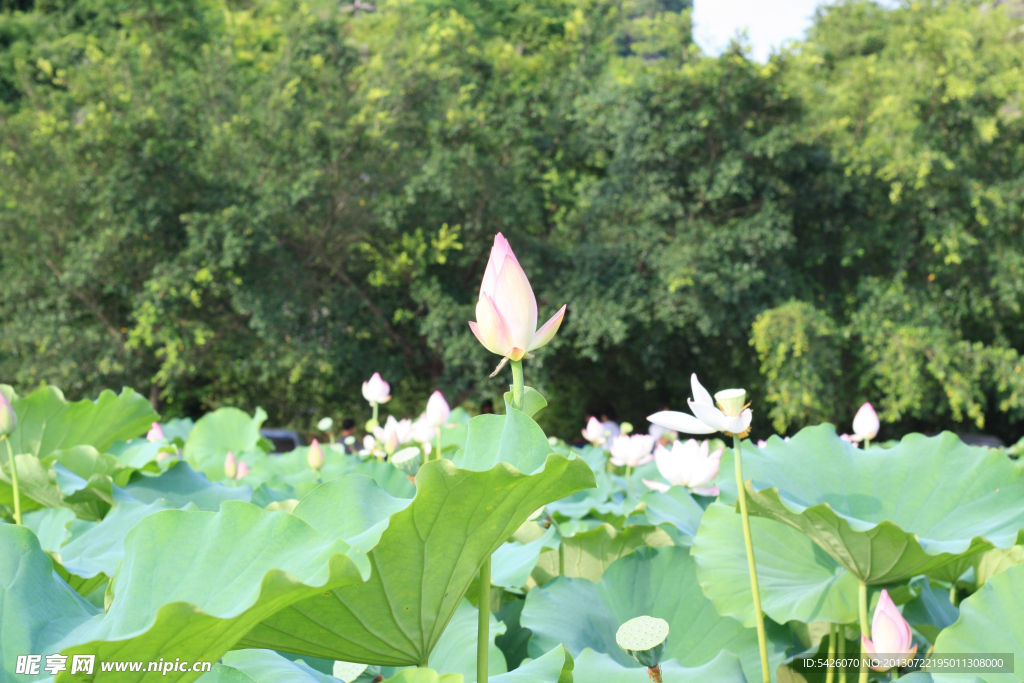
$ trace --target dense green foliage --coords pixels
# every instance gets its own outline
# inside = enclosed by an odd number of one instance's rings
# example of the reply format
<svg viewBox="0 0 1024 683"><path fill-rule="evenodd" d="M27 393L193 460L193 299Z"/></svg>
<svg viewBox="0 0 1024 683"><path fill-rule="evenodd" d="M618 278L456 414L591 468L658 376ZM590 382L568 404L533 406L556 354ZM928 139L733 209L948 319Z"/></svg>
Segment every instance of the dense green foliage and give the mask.
<svg viewBox="0 0 1024 683"><path fill-rule="evenodd" d="M867 2L843 3L820 14L805 43L759 66L737 50L707 58L692 45L685 6L655 0L386 1L372 13L347 12L334 1L122 0L38 0L32 8L0 14L0 378L26 390L50 382L77 398L120 383L150 394L165 416L196 414L219 405L263 406L274 423L310 429L312 415L366 413L357 385L378 369L394 384L399 415L436 387L458 402L500 396L505 380L481 381L497 360L480 347L467 329L491 237L503 230L532 277L543 319L568 302L563 330L530 364L531 381L555 401L543 421L562 435L576 434L582 412L609 404L633 421L666 404L681 407L695 369L713 386L744 385L753 391L757 430L792 430L827 418L844 424L860 401L873 400L896 429L981 428L1017 440L1013 423L1023 418L1024 244L1021 228L1023 48L1010 15L972 2L921 2L887 11Z"/></svg>

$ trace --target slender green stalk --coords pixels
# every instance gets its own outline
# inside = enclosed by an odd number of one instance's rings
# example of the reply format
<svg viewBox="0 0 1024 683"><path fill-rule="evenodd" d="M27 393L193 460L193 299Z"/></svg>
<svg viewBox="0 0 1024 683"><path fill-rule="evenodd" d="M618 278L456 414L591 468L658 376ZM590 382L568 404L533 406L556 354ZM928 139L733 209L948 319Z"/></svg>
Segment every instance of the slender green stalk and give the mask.
<svg viewBox="0 0 1024 683"><path fill-rule="evenodd" d="M957 589L954 581L950 589L950 601L953 606L958 606L957 595Z"/></svg>
<svg viewBox="0 0 1024 683"><path fill-rule="evenodd" d="M735 473L738 490L738 496L752 591L761 661L763 679L764 683L770 683L770 671L767 653L766 635L761 605L754 553L748 513L744 481L742 472L741 449L739 436L734 435Z"/></svg>
<svg viewBox="0 0 1024 683"><path fill-rule="evenodd" d="M893 668L891 671L891 680L895 681L899 679L899 672L897 668Z"/></svg>
<svg viewBox="0 0 1024 683"><path fill-rule="evenodd" d="M834 623L830 624L829 643L827 657L830 663L827 669L826 678L826 683L833 683L835 675L835 668L833 665L831 660L835 659L837 641L837 627Z"/></svg>
<svg viewBox="0 0 1024 683"><path fill-rule="evenodd" d="M511 361L510 364L512 369L513 379L513 386L512 393L513 407L522 411L524 398L524 378L522 364L522 360L518 361Z"/></svg>
<svg viewBox="0 0 1024 683"><path fill-rule="evenodd" d="M19 483L17 471L16 459L14 455L9 441L5 435L3 439L7 448L11 472L14 513L13 512L15 524L22 525L22 520L20 506Z"/></svg>
<svg viewBox="0 0 1024 683"><path fill-rule="evenodd" d="M378 415L379 405L375 402L371 402L372 410L372 419L374 424L379 426Z"/></svg>
<svg viewBox="0 0 1024 683"><path fill-rule="evenodd" d="M631 495L635 497L635 493L633 485L631 479L632 467L626 464L626 471L625 475L627 483L628 488Z"/></svg>
<svg viewBox="0 0 1024 683"><path fill-rule="evenodd" d="M484 561L480 571L479 597L478 604L478 631L477 654L477 683L488 683L488 662L489 632L490 604L491 570L491 559L489 555Z"/></svg>
<svg viewBox="0 0 1024 683"><path fill-rule="evenodd" d="M860 620L861 631L864 638L871 638L868 614L868 607L867 586L865 582L859 581L859 598ZM863 652L861 652L859 676L859 683L868 683L869 672L865 657Z"/></svg>
<svg viewBox="0 0 1024 683"><path fill-rule="evenodd" d="M869 449L870 447L871 440L869 439L865 439L865 450Z"/></svg>
<svg viewBox="0 0 1024 683"><path fill-rule="evenodd" d="M441 459L441 427L439 426L437 427L436 448L436 454L431 456L431 459Z"/></svg>
<svg viewBox="0 0 1024 683"><path fill-rule="evenodd" d="M841 661L845 658L846 650L845 624L840 624L837 629L839 637L837 658ZM841 665L839 668L839 683L846 683L846 667Z"/></svg>

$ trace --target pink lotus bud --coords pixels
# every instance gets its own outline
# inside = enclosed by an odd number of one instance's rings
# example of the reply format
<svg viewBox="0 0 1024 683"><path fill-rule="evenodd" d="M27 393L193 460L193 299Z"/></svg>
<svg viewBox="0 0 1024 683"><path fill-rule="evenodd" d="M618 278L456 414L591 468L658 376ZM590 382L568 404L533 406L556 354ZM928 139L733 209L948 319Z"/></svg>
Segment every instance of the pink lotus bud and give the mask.
<svg viewBox="0 0 1024 683"><path fill-rule="evenodd" d="M429 398L426 409L426 418L430 424L440 427L447 423L450 413L450 408L440 391L435 391Z"/></svg>
<svg viewBox="0 0 1024 683"><path fill-rule="evenodd" d="M225 474L228 478L232 479L236 478L238 471L238 463L235 457L231 451L229 451L226 456L224 464L224 468Z"/></svg>
<svg viewBox="0 0 1024 683"><path fill-rule="evenodd" d="M649 462L654 458L652 452L656 439L652 436L645 434L638 434L634 435L620 435L613 438L610 445L611 463L616 466L628 466L634 468Z"/></svg>
<svg viewBox="0 0 1024 683"><path fill-rule="evenodd" d="M362 396L371 404L383 404L387 402L391 399L389 384L381 378L380 374L375 372L370 379L362 384Z"/></svg>
<svg viewBox="0 0 1024 683"><path fill-rule="evenodd" d="M756 445L758 449L764 448L767 446L767 442L764 440L758 440Z"/></svg>
<svg viewBox="0 0 1024 683"><path fill-rule="evenodd" d="M582 430L582 434L587 441L596 446L603 444L606 440L604 427L600 421L591 416L587 424L586 428Z"/></svg>
<svg viewBox="0 0 1024 683"><path fill-rule="evenodd" d="M871 628L872 638L868 639L862 633L862 642L864 653L870 657L880 653L890 655L903 655L909 658L913 657L917 649L917 645L913 643L911 628L885 590L883 589L876 606ZM879 668L872 667L879 671L885 671L889 667Z"/></svg>
<svg viewBox="0 0 1024 683"><path fill-rule="evenodd" d="M656 463L660 474L673 485L685 486L697 495L716 496L720 493L717 486L707 486L717 476L723 451L721 448L712 453L709 452L709 441L699 442L693 439L686 441L677 441L673 443L671 450L659 445L655 452Z"/></svg>
<svg viewBox="0 0 1024 683"><path fill-rule="evenodd" d="M877 414L870 403L865 402L857 412L853 420L853 437L855 441L868 440L873 440L877 435L880 428L880 422Z"/></svg>
<svg viewBox="0 0 1024 683"><path fill-rule="evenodd" d="M13 432L17 424L17 419L16 414L11 404L3 393L0 393L0 436L5 436Z"/></svg>
<svg viewBox="0 0 1024 683"><path fill-rule="evenodd" d="M158 422L153 422L152 427L147 434L146 438L149 442L153 442L165 439L161 426Z"/></svg>
<svg viewBox="0 0 1024 683"><path fill-rule="evenodd" d="M314 470L320 470L323 466L325 462L325 458L322 448L317 439L314 438L310 446L307 457L308 465Z"/></svg>
<svg viewBox="0 0 1024 683"><path fill-rule="evenodd" d="M534 293L527 277L503 235L499 232L495 237L483 278L476 307L476 321L468 323L476 337L490 352L515 361L520 360L530 352L548 343L556 333L562 321L566 309L564 305L542 327L537 330L538 309Z"/></svg>
<svg viewBox="0 0 1024 683"><path fill-rule="evenodd" d="M237 474L237 479L241 479L249 474L249 468L243 460L238 463Z"/></svg>

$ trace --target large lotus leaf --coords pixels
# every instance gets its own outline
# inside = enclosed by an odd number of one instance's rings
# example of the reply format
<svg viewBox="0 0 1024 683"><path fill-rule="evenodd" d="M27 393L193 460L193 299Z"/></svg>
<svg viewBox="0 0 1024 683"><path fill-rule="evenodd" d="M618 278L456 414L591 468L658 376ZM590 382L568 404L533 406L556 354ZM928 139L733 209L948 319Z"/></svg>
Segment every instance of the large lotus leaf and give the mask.
<svg viewBox="0 0 1024 683"><path fill-rule="evenodd" d="M71 538L72 533L68 526L76 517L73 511L66 508L46 508L23 514L23 524L34 532L38 539L41 548L45 551L57 551L65 542Z"/></svg>
<svg viewBox="0 0 1024 683"><path fill-rule="evenodd" d="M326 483L305 497L293 513L324 533L352 538L352 543L366 551L374 571L368 583L343 587L300 601L266 620L245 637L243 645L283 650L311 656L391 666L412 666L425 663L486 557L493 553L538 507L592 484L594 476L584 462L551 454L540 473L525 475L503 462L482 473L456 469L450 461L438 460L425 464L416 475L417 493L412 501L390 497L366 477L351 475Z"/></svg>
<svg viewBox="0 0 1024 683"><path fill-rule="evenodd" d="M673 683L746 683L741 663L737 657L727 652L722 652L712 660L700 667L686 668L673 658L661 663L663 680ZM596 652L587 648L575 658L573 674L576 681L598 681L602 683L647 683L649 679L647 669L634 662L632 666L624 666L608 655Z"/></svg>
<svg viewBox="0 0 1024 683"><path fill-rule="evenodd" d="M247 486L226 486L210 482L206 476L193 470L186 462L178 461L158 476L152 476L138 472L134 474L129 482L123 489L124 493L143 503L152 503L159 499L166 499L175 509L191 504L202 510L216 511L224 501L233 500L251 501L252 489Z"/></svg>
<svg viewBox="0 0 1024 683"><path fill-rule="evenodd" d="M987 683L1019 683L1024 666L1024 565L1017 565L992 578L980 589L960 604L960 617L956 623L941 632L935 642L934 656L938 658L953 653L966 653L984 655L995 653L1010 653L1014 655L1016 673L978 673ZM976 674L956 674L933 672L932 676L936 683L973 680Z"/></svg>
<svg viewBox="0 0 1024 683"><path fill-rule="evenodd" d="M0 679L14 681L38 680L47 677L44 670L38 678L15 674L17 654L50 654L58 651L54 645L77 629L88 627L90 621L98 618L99 609L89 604L54 573L51 560L40 547L36 536L26 527L0 523Z"/></svg>
<svg viewBox="0 0 1024 683"><path fill-rule="evenodd" d="M596 528L561 539L562 548L557 551L541 554L532 575L538 585L542 585L559 575L585 578L595 582L600 580L603 574L612 563L642 547L662 547L674 545L669 535L659 527L633 525L619 531L609 524L602 524Z"/></svg>
<svg viewBox="0 0 1024 683"><path fill-rule="evenodd" d="M959 610L950 600L949 591L932 586L928 577L918 577L911 581L911 588L918 594L903 606L902 614L911 626L933 643L938 635L942 630L956 622L959 616Z"/></svg>
<svg viewBox="0 0 1024 683"><path fill-rule="evenodd" d="M785 623L789 621L851 623L859 620L858 580L800 531L769 518L752 517L750 521L762 608L776 622ZM720 614L732 616L751 628L755 623L749 572L741 519L733 506L715 503L706 510L691 552L697 564L697 577L704 592Z"/></svg>
<svg viewBox="0 0 1024 683"><path fill-rule="evenodd" d="M542 652L560 643L576 658L586 647L608 655L622 666L629 667L636 665L616 644L615 633L621 624L637 616L647 615L665 619L671 627L663 657L677 660L686 667L699 667L711 662L724 650L740 657L746 677L751 680L761 680L757 633L730 617L720 616L702 592L696 577L696 565L685 547L641 548L614 563L597 584L585 579L558 578L529 592L521 619L522 626L533 630L530 652ZM768 620L769 658L773 671L783 659L788 638L782 629Z"/></svg>
<svg viewBox="0 0 1024 683"><path fill-rule="evenodd" d="M415 486L407 479L406 474L389 463L372 459L364 461L357 457L345 454L338 449L327 446L323 448L326 462L317 479L317 473L308 465L309 446L303 446L283 454L254 459L249 475L244 479L245 483L254 487L264 485L273 490L288 493L288 497L300 499L324 481L331 481L347 474L364 474L371 477L387 492L397 497L412 498L415 494Z"/></svg>
<svg viewBox="0 0 1024 683"><path fill-rule="evenodd" d="M581 683L586 679L573 677L573 659L563 647L559 646L546 654L510 672L489 676L491 683L571 683L575 680ZM475 678L475 671L472 680L460 674L437 674L433 669L425 668L402 669L395 677L386 679L386 683L468 683Z"/></svg>
<svg viewBox="0 0 1024 683"><path fill-rule="evenodd" d="M979 587L985 584L989 579L1013 566L1024 564L1024 546L1017 545L1004 549L992 549L980 555L977 559L975 567L975 579Z"/></svg>
<svg viewBox="0 0 1024 683"><path fill-rule="evenodd" d="M229 652L221 659L222 663L215 665L211 671L203 675L197 680L201 683L337 683L338 679L313 669L303 662L290 660L273 651L267 650L249 649Z"/></svg>
<svg viewBox="0 0 1024 683"><path fill-rule="evenodd" d="M940 571L944 566L994 546L1004 548L1015 544L1024 526L1024 476L998 451L967 446L950 432L931 438L912 433L892 448L857 449L837 437L831 424L803 429L787 443L774 436L762 449L744 444L743 465L751 513L786 522L809 536L858 579L877 584L900 581L919 574ZM723 458L722 470L732 469L731 454Z"/></svg>
<svg viewBox="0 0 1024 683"><path fill-rule="evenodd" d="M504 544L493 554L491 576L493 585L505 588L518 593L522 587L526 586L542 552L552 549L557 549L559 545L556 528L552 526L534 540L523 543L512 540Z"/></svg>
<svg viewBox="0 0 1024 683"><path fill-rule="evenodd" d="M697 534L705 510L683 486L672 486L666 493L651 491L642 495L640 500L645 506L645 512L647 519L655 525L672 524L678 530L680 539L683 543L692 544L692 540Z"/></svg>
<svg viewBox="0 0 1024 683"><path fill-rule="evenodd" d="M104 616L70 634L52 648L66 655L96 654L97 661L179 659L189 661L217 661L258 621L291 603L349 582L359 582L369 575L369 563L359 549L334 536L325 536L298 518L285 512L268 512L246 502L227 501L218 512L167 510L147 516L132 529L124 543L124 558L107 591L109 608ZM133 674L117 673L117 681L193 681L200 673L172 672L166 676L143 673ZM74 681L78 679L65 672L58 675L57 681Z"/></svg>
<svg viewBox="0 0 1024 683"><path fill-rule="evenodd" d="M13 510L13 489L11 483L11 462L17 465L20 504L22 512L34 510L44 507L63 507L64 496L56 482L56 474L32 454L21 454L11 457L9 451L4 447L8 440L4 440L0 445L0 503Z"/></svg>
<svg viewBox="0 0 1024 683"><path fill-rule="evenodd" d="M228 451L247 461L258 459L265 453L259 447L261 441L260 428L267 416L263 409L257 408L253 417L238 408L224 407L207 414L198 420L189 434L184 449L184 457L196 470L201 472L214 481L225 478L224 461Z"/></svg>
<svg viewBox="0 0 1024 683"><path fill-rule="evenodd" d="M548 505L546 511L564 518L577 519L594 514L624 517L633 511L639 503L638 499L631 497L619 489L611 474L598 471L595 475L595 487L572 495Z"/></svg>
<svg viewBox="0 0 1024 683"><path fill-rule="evenodd" d="M125 440L146 432L158 417L147 400L127 387L118 396L109 390L104 390L95 401L84 400L73 403L66 401L61 391L50 385L12 402L19 422L8 438L15 454L30 453L40 458L57 450L79 445L90 445L105 453L117 440Z"/></svg>

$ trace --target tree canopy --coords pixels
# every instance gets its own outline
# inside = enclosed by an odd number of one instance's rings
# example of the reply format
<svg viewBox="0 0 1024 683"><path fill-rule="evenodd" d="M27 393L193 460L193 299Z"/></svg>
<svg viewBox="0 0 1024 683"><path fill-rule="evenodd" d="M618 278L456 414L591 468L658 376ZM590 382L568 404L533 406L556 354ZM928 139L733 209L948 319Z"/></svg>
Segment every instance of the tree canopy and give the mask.
<svg viewBox="0 0 1024 683"><path fill-rule="evenodd" d="M367 414L358 385L377 370L393 383L395 411L414 412L435 387L459 404L501 395L508 378L486 379L498 360L477 343L468 329L493 233L504 232L531 278L543 320L568 303L563 330L527 364L527 380L558 405L538 418L563 437L577 434L584 411L608 408L635 422L663 406L684 407L692 371L710 388L745 385L753 395L756 429L790 431L824 419L846 424L861 401L873 401L893 435L914 429L984 430L1015 440L1024 411L1024 182L1024 52L1018 18L1001 6L963 0L923 0L888 9L870 2L844 2L820 10L807 37L759 65L738 44L719 57L704 56L691 40L688 3L662 0L381 0L371 12L330 0L37 0L0 13L0 378L24 390L50 382L75 398L125 384L147 393L167 417L228 405L266 408L273 423L310 430L317 415Z"/></svg>

